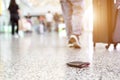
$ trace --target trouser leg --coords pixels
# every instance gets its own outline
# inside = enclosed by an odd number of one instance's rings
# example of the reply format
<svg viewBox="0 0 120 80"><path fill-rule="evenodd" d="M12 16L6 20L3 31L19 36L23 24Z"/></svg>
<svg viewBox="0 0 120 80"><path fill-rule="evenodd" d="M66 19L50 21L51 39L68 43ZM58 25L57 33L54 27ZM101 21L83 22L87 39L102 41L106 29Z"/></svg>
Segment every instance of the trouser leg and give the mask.
<svg viewBox="0 0 120 80"><path fill-rule="evenodd" d="M81 32L83 25L83 21L84 7L84 0L68 0L71 2L72 6L73 13L72 16L72 24L73 34L80 35L81 33Z"/></svg>
<svg viewBox="0 0 120 80"><path fill-rule="evenodd" d="M14 30L15 28L15 23L13 22L11 22L11 26L12 24L11 29L11 34L14 35L15 34Z"/></svg>
<svg viewBox="0 0 120 80"><path fill-rule="evenodd" d="M71 23L72 17L72 4L67 0L63 0L65 1L61 1L61 5L63 13L64 20L66 25L66 28L68 39L72 33L72 21Z"/></svg>
<svg viewBox="0 0 120 80"><path fill-rule="evenodd" d="M16 25L17 29L16 27L16 33L18 34L19 29L18 22L17 20Z"/></svg>

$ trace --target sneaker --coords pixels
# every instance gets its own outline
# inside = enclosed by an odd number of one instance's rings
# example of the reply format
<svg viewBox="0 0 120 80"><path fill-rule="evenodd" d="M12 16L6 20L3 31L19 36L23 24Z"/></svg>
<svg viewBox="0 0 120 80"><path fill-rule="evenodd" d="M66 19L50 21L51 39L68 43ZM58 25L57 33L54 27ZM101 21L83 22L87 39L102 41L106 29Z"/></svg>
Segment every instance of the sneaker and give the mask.
<svg viewBox="0 0 120 80"><path fill-rule="evenodd" d="M76 35L71 35L69 41L68 42L68 46L71 47L77 48L81 48L79 42L79 41Z"/></svg>
<svg viewBox="0 0 120 80"><path fill-rule="evenodd" d="M24 32L20 30L19 33L19 37L23 37L22 38L24 37Z"/></svg>
<svg viewBox="0 0 120 80"><path fill-rule="evenodd" d="M17 34L14 35L15 38L19 38L19 35Z"/></svg>

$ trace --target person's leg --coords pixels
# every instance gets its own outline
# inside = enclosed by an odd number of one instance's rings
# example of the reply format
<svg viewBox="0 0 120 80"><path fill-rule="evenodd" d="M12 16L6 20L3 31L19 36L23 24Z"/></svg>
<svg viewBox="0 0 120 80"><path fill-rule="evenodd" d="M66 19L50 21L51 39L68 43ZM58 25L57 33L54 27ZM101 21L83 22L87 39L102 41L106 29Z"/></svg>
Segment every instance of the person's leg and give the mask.
<svg viewBox="0 0 120 80"><path fill-rule="evenodd" d="M49 32L51 32L52 24L52 22L49 22Z"/></svg>
<svg viewBox="0 0 120 80"><path fill-rule="evenodd" d="M14 30L15 28L15 24L12 20L11 22L11 34L14 35L15 34Z"/></svg>
<svg viewBox="0 0 120 80"><path fill-rule="evenodd" d="M16 21L16 25L17 29L16 27L16 32L18 35L19 28L18 21Z"/></svg>
<svg viewBox="0 0 120 80"><path fill-rule="evenodd" d="M116 49L118 43L116 43L118 42L114 43L114 49Z"/></svg>
<svg viewBox="0 0 120 80"><path fill-rule="evenodd" d="M46 27L47 25L47 31L50 32L50 23L48 21Z"/></svg>
<svg viewBox="0 0 120 80"><path fill-rule="evenodd" d="M83 25L83 20L84 8L84 4L85 4L84 0L70 0L70 1L72 4L73 15L72 16L72 24L73 34L77 35L78 37L80 35L82 31L81 32Z"/></svg>
<svg viewBox="0 0 120 80"><path fill-rule="evenodd" d="M72 17L72 5L70 1L68 0L61 0L61 5L63 13L63 15L66 26L67 35L68 39L69 39L72 33L72 21L71 23Z"/></svg>
<svg viewBox="0 0 120 80"><path fill-rule="evenodd" d="M79 37L82 31L80 30L82 30L83 22L84 6L84 0L68 0L71 2L72 6L73 13L72 16L72 34L70 38L69 43L72 43L73 47L76 48L80 48Z"/></svg>
<svg viewBox="0 0 120 80"><path fill-rule="evenodd" d="M47 25L48 29L48 32L51 32L51 22L46 23L49 25Z"/></svg>

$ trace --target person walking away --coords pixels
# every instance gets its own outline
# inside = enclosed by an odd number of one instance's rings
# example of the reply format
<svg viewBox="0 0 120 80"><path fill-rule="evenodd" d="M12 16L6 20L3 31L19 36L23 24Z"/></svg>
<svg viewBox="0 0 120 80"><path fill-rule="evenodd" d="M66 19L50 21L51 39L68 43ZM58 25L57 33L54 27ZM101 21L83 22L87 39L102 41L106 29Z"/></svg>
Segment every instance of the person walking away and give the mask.
<svg viewBox="0 0 120 80"><path fill-rule="evenodd" d="M45 14L46 19L47 27L46 25L48 32L51 32L52 23L53 19L53 15L52 15L51 11L48 11L46 15Z"/></svg>
<svg viewBox="0 0 120 80"><path fill-rule="evenodd" d="M44 33L45 29L45 20L44 16L40 15L39 18L39 31L42 35Z"/></svg>
<svg viewBox="0 0 120 80"><path fill-rule="evenodd" d="M10 21L12 28L11 34L16 36L17 38L18 34L18 28L19 30L18 26L19 14L19 7L15 0L11 0L10 3L8 10L9 10L10 14ZM15 24L17 28L16 29L15 31Z"/></svg>

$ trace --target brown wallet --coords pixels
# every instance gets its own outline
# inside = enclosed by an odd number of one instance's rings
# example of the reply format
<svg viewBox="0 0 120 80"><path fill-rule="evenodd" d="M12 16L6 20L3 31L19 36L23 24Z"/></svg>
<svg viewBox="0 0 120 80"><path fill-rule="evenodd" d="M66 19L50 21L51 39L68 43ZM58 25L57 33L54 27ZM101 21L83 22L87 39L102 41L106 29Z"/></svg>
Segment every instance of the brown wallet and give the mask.
<svg viewBox="0 0 120 80"><path fill-rule="evenodd" d="M90 63L88 62L76 61L71 62L67 63L68 66L73 67L82 68L89 67Z"/></svg>

